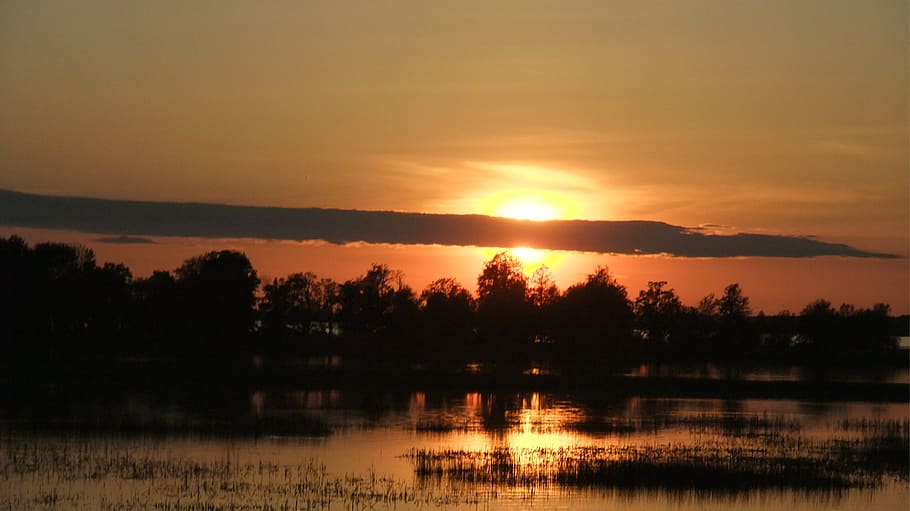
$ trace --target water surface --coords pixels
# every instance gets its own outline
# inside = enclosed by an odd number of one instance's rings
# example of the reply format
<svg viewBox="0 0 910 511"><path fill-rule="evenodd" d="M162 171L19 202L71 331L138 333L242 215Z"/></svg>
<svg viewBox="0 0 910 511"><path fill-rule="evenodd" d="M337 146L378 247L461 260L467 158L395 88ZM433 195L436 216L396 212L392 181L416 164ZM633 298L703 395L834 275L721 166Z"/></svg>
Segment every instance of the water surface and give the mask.
<svg viewBox="0 0 910 511"><path fill-rule="evenodd" d="M52 427L37 427L37 421L5 414L0 472L0 509L191 509L204 503L218 509L422 509L435 507L474 509L801 509L907 509L909 503L906 449L910 419L906 402L638 396L596 391L469 391L327 388L253 388L242 399L189 401L127 392L103 404L73 402L69 414ZM798 481L773 472L788 463L799 463ZM693 469L710 476L694 485L684 480ZM714 471L717 466L747 469L746 476ZM230 424L254 424L257 429L231 429ZM96 420L94 427L73 423ZM623 479L630 469L636 478Z"/></svg>

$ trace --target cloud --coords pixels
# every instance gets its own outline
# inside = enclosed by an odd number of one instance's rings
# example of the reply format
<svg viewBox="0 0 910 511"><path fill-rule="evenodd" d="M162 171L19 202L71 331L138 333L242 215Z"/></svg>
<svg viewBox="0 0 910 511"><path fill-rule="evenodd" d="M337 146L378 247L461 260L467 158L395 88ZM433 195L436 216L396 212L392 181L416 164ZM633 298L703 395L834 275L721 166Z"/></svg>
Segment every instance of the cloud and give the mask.
<svg viewBox="0 0 910 511"><path fill-rule="evenodd" d="M115 235L114 240L134 239L138 236L183 236L217 238L252 238L282 240L320 240L337 244L357 242L374 243L506 247L525 246L548 249L628 254L665 254L682 257L810 257L827 255L857 257L893 258L898 256L869 252L843 244L829 243L812 238L750 233L719 235L656 221L603 221L569 220L534 222L477 215L449 215L332 209L255 207L209 204L126 201L37 195L0 190L0 225L60 229Z"/></svg>
<svg viewBox="0 0 910 511"><path fill-rule="evenodd" d="M155 242L149 238L124 235L112 236L96 238L94 241L102 243L117 244L154 244Z"/></svg>

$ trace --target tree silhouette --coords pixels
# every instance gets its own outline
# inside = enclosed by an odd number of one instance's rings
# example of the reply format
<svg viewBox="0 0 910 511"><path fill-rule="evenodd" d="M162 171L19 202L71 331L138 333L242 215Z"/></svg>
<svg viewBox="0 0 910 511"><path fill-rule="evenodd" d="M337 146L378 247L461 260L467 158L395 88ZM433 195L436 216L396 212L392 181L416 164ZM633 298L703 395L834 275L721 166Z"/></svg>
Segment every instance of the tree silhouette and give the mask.
<svg viewBox="0 0 910 511"><path fill-rule="evenodd" d="M892 334L888 319L890 308L887 304L875 304L872 309L858 309L848 304L843 304L836 310L828 300L819 299L807 305L802 311L799 317L798 330L800 347L821 358L828 359L852 356L862 356L872 353L889 353L897 349L896 339Z"/></svg>
<svg viewBox="0 0 910 511"><path fill-rule="evenodd" d="M543 341L551 340L554 332L556 309L561 296L559 289L553 281L549 268L545 265L541 265L532 274L529 280L528 298L533 308L534 316L531 318L538 340Z"/></svg>
<svg viewBox="0 0 910 511"><path fill-rule="evenodd" d="M39 243L34 246L31 256L36 285L32 312L38 316L35 324L40 328L39 332L49 338L75 336L84 333L88 323L91 305L86 299L86 293L91 274L96 268L94 253L86 247L59 243Z"/></svg>
<svg viewBox="0 0 910 511"><path fill-rule="evenodd" d="M527 320L532 310L527 294L528 288L527 280L523 273L520 261L508 252L500 252L487 262L478 278L478 296L477 307L478 335L487 353L501 359L522 350L532 334L532 327Z"/></svg>
<svg viewBox="0 0 910 511"><path fill-rule="evenodd" d="M342 309L341 314L345 332L354 334L375 335L381 332L384 327L383 317L385 313L391 306L394 289L392 285L392 270L385 265L373 264L365 275L357 279L346 281L341 287L340 300Z"/></svg>
<svg viewBox="0 0 910 511"><path fill-rule="evenodd" d="M552 275L549 269L546 265L542 265L535 270L529 279L529 286L528 293L529 299L534 306L538 308L543 308L554 305L560 298L560 293L558 288L552 279Z"/></svg>
<svg viewBox="0 0 910 511"><path fill-rule="evenodd" d="M432 282L422 291L419 299L422 335L425 340L424 352L428 354L445 354L452 355L462 353L473 336L474 314L475 303L471 293L452 278L441 278Z"/></svg>
<svg viewBox="0 0 910 511"><path fill-rule="evenodd" d="M14 339L25 334L31 326L29 323L32 319L32 308L34 301L34 287L36 283L31 271L29 247L21 237L13 235L8 238L0 238L0 339L1 347L5 350L12 350L14 346Z"/></svg>
<svg viewBox="0 0 910 511"><path fill-rule="evenodd" d="M702 348L709 353L724 359L741 356L750 351L754 351L758 346L758 335L751 329L748 321L750 312L749 299L743 293L738 283L733 283L725 287L723 295L717 299L713 293L703 298L697 308L697 327L695 331L696 338L701 339Z"/></svg>
<svg viewBox="0 0 910 511"><path fill-rule="evenodd" d="M151 353L174 352L179 345L178 337L183 321L184 312L180 309L177 283L171 272L156 270L148 277L134 280L132 287L135 304L135 315L134 322L139 332L148 337L151 345L143 347L143 351Z"/></svg>
<svg viewBox="0 0 910 511"><path fill-rule="evenodd" d="M86 298L89 303L89 318L87 326L95 342L110 341L104 345L109 351L122 350L125 346L114 337L124 334L130 329L133 318L132 274L129 268L122 264L106 263L102 267L95 269L90 275L90 283Z"/></svg>
<svg viewBox="0 0 910 511"><path fill-rule="evenodd" d="M773 316L766 316L762 313L758 314L755 319L755 330L761 333L761 337L760 342L762 350L768 355L779 356L786 353L793 348L793 339L796 334L796 318L790 311L785 310Z"/></svg>
<svg viewBox="0 0 910 511"><path fill-rule="evenodd" d="M734 283L729 285L725 288L724 293L717 301L717 313L724 319L728 321L740 321L747 317L750 313L749 300L743 293L738 283Z"/></svg>
<svg viewBox="0 0 910 511"><path fill-rule="evenodd" d="M641 290L634 303L634 310L639 328L643 333L646 340L652 343L669 343L677 332L683 311L682 303L673 289L665 289L667 281L650 281L646 290Z"/></svg>
<svg viewBox="0 0 910 511"><path fill-rule="evenodd" d="M392 335L406 335L413 328L417 312L416 298L412 290L403 284L403 276L401 272L380 264L373 264L363 277L343 283L340 292L341 315L345 332L362 337L384 337Z"/></svg>
<svg viewBox="0 0 910 511"><path fill-rule="evenodd" d="M800 343L808 345L817 350L831 350L835 344L835 338L838 326L836 322L837 313L828 300L819 299L808 304L801 312L799 318L799 329Z"/></svg>
<svg viewBox="0 0 910 511"><path fill-rule="evenodd" d="M285 278L274 279L272 283L264 286L263 291L264 295L259 307L262 333L267 338L281 338L291 335L305 336L309 334L311 322L315 320L319 315L326 302L325 291L317 276L312 273L292 273Z"/></svg>
<svg viewBox="0 0 910 511"><path fill-rule="evenodd" d="M417 343L419 308L417 297L412 288L403 284L400 279L391 299L391 306L386 313L387 320L386 345L390 350L396 351L407 358L416 358L418 354L418 347Z"/></svg>
<svg viewBox="0 0 910 511"><path fill-rule="evenodd" d="M871 309L862 309L856 312L853 317L855 324L851 338L857 341L856 349L864 351L883 353L891 353L896 351L898 347L897 339L892 330L889 319L891 311L890 306L884 303L875 303Z"/></svg>
<svg viewBox="0 0 910 511"><path fill-rule="evenodd" d="M625 288L603 267L560 294L545 266L526 278L519 260L506 251L495 255L478 276L477 300L454 279L438 279L426 287L418 298L403 282L402 272L374 263L364 275L341 284L309 273L294 273L264 285L262 298L257 303L258 276L245 254L227 250L211 252L187 260L175 272L157 271L146 278L134 279L128 267L110 262L98 267L93 252L84 246L42 242L31 248L21 237L0 238L0 349L11 361L18 355L57 369L82 355L111 357L126 353L144 353L168 357L220 353L247 353L239 341L249 339L257 317L261 326L257 340L271 344L272 354L279 356L312 349L370 360L419 362L486 358L517 365L534 357L558 357L575 364L599 364L610 358L623 362L657 359L676 361L743 361L759 355L763 360L838 363L893 362L900 328L906 328L906 319L892 318L887 304L876 304L868 309L818 300L807 305L799 315L751 316L749 301L738 284L729 284L719 298L710 293L695 307L684 307L665 281L652 281L631 304ZM651 346L636 342L631 327L636 326ZM316 342L313 333L332 333L332 341ZM279 343L292 338L310 338L306 343Z"/></svg>
<svg viewBox="0 0 910 511"><path fill-rule="evenodd" d="M516 300L525 300L527 294L528 282L523 273L520 260L507 251L503 251L496 254L487 262L478 278L478 299L480 304L486 301L505 300L509 301Z"/></svg>
<svg viewBox="0 0 910 511"><path fill-rule="evenodd" d="M184 314L184 327L189 335L205 338L211 337L220 341L236 340L249 334L253 327L255 316L254 307L256 303L255 292L259 284L259 279L249 260L242 252L223 250L208 253L188 260L176 270L179 303Z"/></svg>
<svg viewBox="0 0 910 511"><path fill-rule="evenodd" d="M610 353L617 358L624 354L628 354L631 347L631 332L634 318L625 287L619 284L609 273L606 267L597 267L595 272L589 275L584 283L576 284L568 288L559 306L559 321L558 340L562 346L565 354L579 358L595 355L601 356Z"/></svg>

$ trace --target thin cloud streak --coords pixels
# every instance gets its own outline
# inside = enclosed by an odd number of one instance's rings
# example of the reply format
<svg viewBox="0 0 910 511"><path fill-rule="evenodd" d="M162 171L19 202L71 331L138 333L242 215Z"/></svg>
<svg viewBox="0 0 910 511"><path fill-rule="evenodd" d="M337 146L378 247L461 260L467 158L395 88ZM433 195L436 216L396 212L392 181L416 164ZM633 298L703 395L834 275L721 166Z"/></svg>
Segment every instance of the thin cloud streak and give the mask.
<svg viewBox="0 0 910 511"><path fill-rule="evenodd" d="M101 243L114 244L154 244L155 242L148 238L124 235L117 236L110 236L97 238L93 240Z"/></svg>
<svg viewBox="0 0 910 511"><path fill-rule="evenodd" d="M320 240L337 244L356 242L402 244L430 244L466 246L513 247L523 246L546 249L624 254L665 254L681 257L810 257L828 255L855 257L895 258L895 255L869 252L843 244L828 243L813 238L747 233L716 235L701 232L697 229L653 221L607 221L561 220L535 222L476 215L450 215L332 209L256 207L212 204L149 202L37 195L0 190L0 225L60 229L115 235L114 240L132 239L139 236L185 236L211 238L253 238L283 240Z"/></svg>

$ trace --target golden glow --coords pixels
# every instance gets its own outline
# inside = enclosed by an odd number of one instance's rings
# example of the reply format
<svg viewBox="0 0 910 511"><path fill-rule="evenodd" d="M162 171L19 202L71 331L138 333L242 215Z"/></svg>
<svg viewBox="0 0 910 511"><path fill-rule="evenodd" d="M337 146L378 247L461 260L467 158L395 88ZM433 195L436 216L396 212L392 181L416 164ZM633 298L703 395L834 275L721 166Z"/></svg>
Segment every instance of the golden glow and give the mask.
<svg viewBox="0 0 910 511"><path fill-rule="evenodd" d="M516 396L520 398L521 408L515 411L519 422L517 428L511 428L506 436L506 446L518 452L525 452L524 460L531 465L539 464L542 460L536 459L534 453L541 449L549 449L553 450L573 446L579 442L579 437L576 433L563 430L564 425L577 420L577 411L551 405L545 397L536 392L529 395Z"/></svg>
<svg viewBox="0 0 910 511"><path fill-rule="evenodd" d="M496 254L505 250L521 261L523 273L530 276L538 267L545 265L552 270L566 255L561 252L551 250L534 248L521 246L507 249L491 247L486 247L479 249L485 261L492 259Z"/></svg>
<svg viewBox="0 0 910 511"><path fill-rule="evenodd" d="M578 201L573 201L565 194L544 190L518 189L488 194L479 200L477 208L481 214L530 221L543 221L575 218L578 213ZM520 260L525 274L529 275L543 264L552 269L564 256L555 251L524 246L517 246L506 249ZM542 170L537 167L513 166L496 166L495 171L502 172L505 167L508 171L507 176L511 178L535 181ZM489 260L503 248L482 248L481 252L485 260Z"/></svg>
<svg viewBox="0 0 910 511"><path fill-rule="evenodd" d="M575 206L569 198L556 193L544 191L510 191L495 193L487 196L479 201L479 213L488 215L522 220L541 221L573 218L577 212Z"/></svg>
<svg viewBox="0 0 910 511"><path fill-rule="evenodd" d="M458 439L460 444L467 450L487 451L498 448L507 448L520 455L523 463L534 465L541 462L533 453L542 449L561 449L592 441L587 436L563 429L566 424L578 421L580 411L553 405L546 396L536 392L528 394L507 395L485 394L474 392L465 395L465 414L478 424L491 419L495 422L504 421L511 426L507 430L492 433L478 434L469 433Z"/></svg>
<svg viewBox="0 0 910 511"><path fill-rule="evenodd" d="M509 163L481 161L465 161L455 168L419 167L419 172L423 175L463 174L472 178L467 184L473 192L435 201L430 209L435 212L476 214L532 221L579 219L600 219L612 216L604 205L614 206L619 200L613 193L603 189L598 180L591 179L590 173L584 170L542 166L531 163ZM591 202L596 191L597 202ZM404 166L404 171L411 171L411 167Z"/></svg>
<svg viewBox="0 0 910 511"><path fill-rule="evenodd" d="M565 211L557 205L540 199L536 197L523 196L505 201L497 205L492 212L493 216L497 216L525 220L541 221L557 219L564 217Z"/></svg>
<svg viewBox="0 0 910 511"><path fill-rule="evenodd" d="M513 255L522 261L523 266L536 268L543 264L550 251L525 247L516 247L511 250Z"/></svg>

